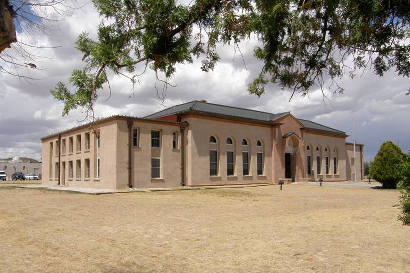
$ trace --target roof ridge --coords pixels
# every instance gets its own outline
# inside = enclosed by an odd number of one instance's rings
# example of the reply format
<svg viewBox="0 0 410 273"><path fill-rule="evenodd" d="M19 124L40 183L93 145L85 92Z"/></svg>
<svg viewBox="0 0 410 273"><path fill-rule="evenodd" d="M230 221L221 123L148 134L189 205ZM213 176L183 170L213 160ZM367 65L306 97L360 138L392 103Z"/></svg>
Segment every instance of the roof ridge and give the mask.
<svg viewBox="0 0 410 273"><path fill-rule="evenodd" d="M326 125L320 124L320 123L305 119L297 118L298 120L302 120L311 122L324 127L340 132L344 133L346 132L333 128Z"/></svg>
<svg viewBox="0 0 410 273"><path fill-rule="evenodd" d="M189 101L184 103L178 104L168 107L164 109L150 114L145 116L144 118L151 116L155 114L158 114L167 110L174 108L178 106L185 105L190 103L197 102L196 100L191 100L193 101Z"/></svg>
<svg viewBox="0 0 410 273"><path fill-rule="evenodd" d="M257 110L251 109L240 107L232 106L228 105L224 105L215 103L212 103L195 100L195 102L198 102L208 104L219 106L231 108L236 109L246 110L256 112L268 114L278 115L275 113L269 112ZM280 112L279 114L281 114Z"/></svg>

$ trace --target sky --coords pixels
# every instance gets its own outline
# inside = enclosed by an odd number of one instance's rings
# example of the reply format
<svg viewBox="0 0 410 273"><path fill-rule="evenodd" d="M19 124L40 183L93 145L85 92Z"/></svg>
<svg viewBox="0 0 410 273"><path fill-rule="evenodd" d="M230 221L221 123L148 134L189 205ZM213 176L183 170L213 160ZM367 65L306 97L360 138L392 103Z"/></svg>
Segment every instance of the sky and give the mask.
<svg viewBox="0 0 410 273"><path fill-rule="evenodd" d="M261 66L260 62L253 57L253 47L258 43L254 38L239 44L244 59L233 46L220 46L219 51L221 59L212 72L202 72L200 59L191 64L182 64L177 66L177 71L171 81L176 87L169 87L164 93L152 72L145 73L134 86L124 77L114 77L110 79L112 94L106 89L100 92L95 111L97 117L105 117L117 114L141 117L174 105L188 101L205 99L209 102L253 109L275 113L289 111L296 117L307 119L344 131L349 135L346 141L364 144L364 160L372 160L381 144L387 140L393 141L405 151L410 151L410 96L405 95L410 86L410 79L397 76L394 71L387 73L382 77L377 76L370 70L365 71L352 80L348 75L338 82L344 89L344 94L335 94L325 90L325 98L320 89L314 89L305 97L297 95L289 102L291 93L274 85L267 86L266 93L259 98L248 93L247 86L256 76ZM73 111L67 116L62 116L63 105L51 96L50 91L59 80L67 82L73 69L82 68L81 55L75 48L75 40L81 32L86 31L95 36L97 27L101 20L90 1L77 0L79 8L67 11L61 20L46 23L46 28L18 33L18 40L27 43L49 48L29 48L35 56L30 62L34 62L38 69L28 69L12 68L19 73L36 79L31 80L0 73L0 158L23 156L41 159L41 143L40 138L55 132L82 124L86 114L79 110ZM7 54L16 54L16 49L6 49Z"/></svg>

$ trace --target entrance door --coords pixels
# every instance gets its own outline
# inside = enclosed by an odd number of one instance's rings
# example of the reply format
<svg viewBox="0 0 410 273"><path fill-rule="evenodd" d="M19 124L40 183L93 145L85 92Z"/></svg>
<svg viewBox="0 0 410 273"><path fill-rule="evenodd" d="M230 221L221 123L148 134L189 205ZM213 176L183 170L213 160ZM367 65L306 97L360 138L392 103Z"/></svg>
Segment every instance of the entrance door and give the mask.
<svg viewBox="0 0 410 273"><path fill-rule="evenodd" d="M292 177L292 173L291 166L292 168L291 159L291 153L285 153L285 178L287 178L291 179Z"/></svg>

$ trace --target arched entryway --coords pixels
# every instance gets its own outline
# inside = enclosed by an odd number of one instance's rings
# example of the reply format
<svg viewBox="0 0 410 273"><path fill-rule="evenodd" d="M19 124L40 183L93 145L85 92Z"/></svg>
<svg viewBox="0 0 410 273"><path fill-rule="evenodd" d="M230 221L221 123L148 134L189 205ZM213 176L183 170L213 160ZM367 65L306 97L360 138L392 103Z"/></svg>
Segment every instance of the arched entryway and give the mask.
<svg viewBox="0 0 410 273"><path fill-rule="evenodd" d="M297 136L294 132L291 132L284 135L283 138L285 138L284 160L285 174L285 178L289 180L290 178L293 183L295 181L296 173L296 156L298 152L299 140Z"/></svg>

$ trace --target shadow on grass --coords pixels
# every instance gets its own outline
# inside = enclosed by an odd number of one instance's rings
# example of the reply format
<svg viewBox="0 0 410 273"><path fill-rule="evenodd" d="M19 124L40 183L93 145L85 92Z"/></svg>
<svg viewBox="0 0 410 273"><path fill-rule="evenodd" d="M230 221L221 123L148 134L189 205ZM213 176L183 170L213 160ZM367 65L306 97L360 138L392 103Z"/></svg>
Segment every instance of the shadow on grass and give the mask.
<svg viewBox="0 0 410 273"><path fill-rule="evenodd" d="M385 188L382 186L374 186L369 188L372 188L370 189L381 190L392 190L397 191L395 190L399 191L398 190L397 188Z"/></svg>

